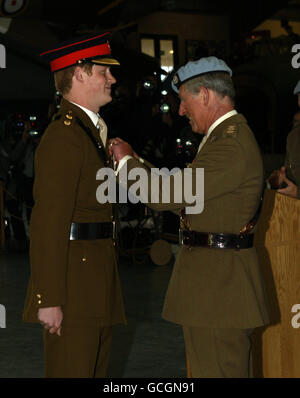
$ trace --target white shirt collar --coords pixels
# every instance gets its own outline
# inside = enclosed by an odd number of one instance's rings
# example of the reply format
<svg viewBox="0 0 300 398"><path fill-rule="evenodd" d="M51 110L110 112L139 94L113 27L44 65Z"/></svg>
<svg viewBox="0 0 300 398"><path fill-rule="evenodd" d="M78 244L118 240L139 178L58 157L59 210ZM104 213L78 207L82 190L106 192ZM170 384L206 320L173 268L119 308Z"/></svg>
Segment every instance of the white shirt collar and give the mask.
<svg viewBox="0 0 300 398"><path fill-rule="evenodd" d="M98 120L100 116L100 115L74 102L70 101L73 104L77 106L83 110L90 118L95 127L98 128Z"/></svg>
<svg viewBox="0 0 300 398"><path fill-rule="evenodd" d="M198 150L198 154L202 148L210 135L215 128L221 123L228 118L239 113L235 110L233 110L228 112L216 120L209 128L207 133L203 138L200 144Z"/></svg>
<svg viewBox="0 0 300 398"><path fill-rule="evenodd" d="M235 110L233 110L228 112L219 118L210 126L206 135L208 139L209 136L215 128L225 120L230 117L237 114L238 112Z"/></svg>

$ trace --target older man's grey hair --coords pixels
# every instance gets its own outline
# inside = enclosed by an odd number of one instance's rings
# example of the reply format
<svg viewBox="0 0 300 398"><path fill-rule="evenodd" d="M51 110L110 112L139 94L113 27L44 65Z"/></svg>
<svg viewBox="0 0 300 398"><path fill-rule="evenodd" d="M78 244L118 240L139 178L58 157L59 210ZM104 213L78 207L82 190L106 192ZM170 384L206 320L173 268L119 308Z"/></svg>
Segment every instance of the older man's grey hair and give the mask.
<svg viewBox="0 0 300 398"><path fill-rule="evenodd" d="M213 91L222 99L227 96L230 100L231 103L234 107L235 101L235 91L231 77L228 73L220 72L212 72L200 76L190 80L184 83L184 89L190 93L194 95L199 94L201 86Z"/></svg>

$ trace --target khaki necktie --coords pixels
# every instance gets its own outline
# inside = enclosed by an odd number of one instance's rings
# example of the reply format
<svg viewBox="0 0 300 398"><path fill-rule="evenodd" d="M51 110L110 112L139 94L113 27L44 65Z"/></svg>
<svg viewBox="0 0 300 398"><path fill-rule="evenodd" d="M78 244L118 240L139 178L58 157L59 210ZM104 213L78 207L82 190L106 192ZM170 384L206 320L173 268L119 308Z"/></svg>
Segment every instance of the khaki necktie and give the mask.
<svg viewBox="0 0 300 398"><path fill-rule="evenodd" d="M107 135L107 126L103 119L100 116L98 119L97 128L98 128L101 140L104 146L105 147L106 147Z"/></svg>

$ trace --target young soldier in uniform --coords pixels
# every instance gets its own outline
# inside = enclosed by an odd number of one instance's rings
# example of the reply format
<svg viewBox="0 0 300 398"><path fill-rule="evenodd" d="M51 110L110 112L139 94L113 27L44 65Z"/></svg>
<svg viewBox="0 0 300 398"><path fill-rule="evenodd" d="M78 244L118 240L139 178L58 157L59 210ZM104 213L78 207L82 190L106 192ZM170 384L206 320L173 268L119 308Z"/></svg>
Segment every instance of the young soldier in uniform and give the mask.
<svg viewBox="0 0 300 398"><path fill-rule="evenodd" d="M111 55L107 33L61 44L54 49L41 54L49 59L57 88L63 96L60 108L45 132L36 153L35 162L34 206L30 226L30 251L31 273L23 318L28 322L40 322L44 328L44 340L46 371L46 377L105 377L111 341L111 325L118 323L125 323L125 319L113 241L114 226L112 204L98 204L96 197L96 191L99 184L96 180L96 172L103 167L108 167L107 136L107 127L98 113L99 109L111 101L111 87L116 81L110 70L110 66L120 64Z"/></svg>
<svg viewBox="0 0 300 398"><path fill-rule="evenodd" d="M187 64L179 69L173 80L173 89L179 94L180 102L179 114L188 118L194 132L205 134L195 158L190 167L192 171L192 182L185 182L183 170L179 171L183 182L182 191L186 192L187 184L190 192L195 192L197 169L204 168L204 210L197 214L182 214L182 247L178 254L165 299L163 314L165 319L182 325L187 353L190 363L192 377L248 377L250 373L251 334L254 328L268 324L269 320L261 272L253 242L253 219L259 206L263 183L263 168L259 148L245 118L234 110L234 90L231 78L232 71L223 61L213 57L207 57ZM119 139L112 139L110 148L119 164L119 183L122 184L122 168L127 164L128 173L134 168L142 167L149 176L150 170L132 150L130 146ZM187 209L190 204L183 200L177 204L175 200L175 177L171 181L171 195L169 203L151 203L151 187L149 183L148 205L157 210L170 210ZM127 180L128 188L133 182Z"/></svg>

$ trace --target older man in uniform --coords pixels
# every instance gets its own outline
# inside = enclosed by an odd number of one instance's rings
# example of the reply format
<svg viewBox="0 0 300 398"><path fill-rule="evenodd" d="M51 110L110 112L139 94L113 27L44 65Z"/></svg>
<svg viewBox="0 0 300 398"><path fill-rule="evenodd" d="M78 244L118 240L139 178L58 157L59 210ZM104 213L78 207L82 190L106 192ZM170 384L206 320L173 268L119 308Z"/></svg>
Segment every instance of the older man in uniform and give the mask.
<svg viewBox="0 0 300 398"><path fill-rule="evenodd" d="M182 325L187 352L191 367L192 377L249 377L250 371L251 336L254 328L265 325L269 322L264 288L256 251L253 245L253 234L254 220L260 201L263 182L263 168L259 148L245 118L234 109L234 90L231 78L232 71L223 61L214 57L207 57L187 64L179 69L173 80L173 89L179 94L180 102L179 114L188 118L195 133L205 134L193 163L190 166L192 170L192 186L188 187L195 192L197 168L204 168L204 210L199 214L184 214L188 206L187 202L176 203L174 182L171 178L171 203L151 203L151 191L148 198L148 205L157 210L175 210L182 206L181 248L178 254L166 295L163 313L165 319ZM141 167L150 175L150 166L136 155L128 144L119 139L112 139L110 148L119 164L119 183L123 184L121 172L126 162L128 173L134 168ZM180 171L185 191L186 189L183 171ZM126 181L129 188L132 182Z"/></svg>
<svg viewBox="0 0 300 398"><path fill-rule="evenodd" d="M112 57L107 33L63 43L56 48L40 55L49 59L57 88L63 97L59 110L46 130L36 153L35 162L34 206L30 226L30 251L31 273L23 318L27 322L40 322L44 327L44 341L46 368L46 377L105 377L111 341L111 325L124 322L125 318L117 268L113 237L114 231L112 204L99 204L96 199L97 182L96 174L99 169L110 166L107 148L107 127L98 113L99 109L111 101L111 87L116 81L110 70L111 65L119 65L118 61Z"/></svg>
<svg viewBox="0 0 300 398"><path fill-rule="evenodd" d="M284 194L288 196L300 199L300 131L299 114L299 110L294 116L293 125L292 129L288 135L286 145L286 155L284 165L280 170L275 170L272 174L269 179L272 188L277 188L283 184L285 185L281 189L277 189L277 192ZM294 94L298 96L298 103L300 108L300 79L294 88Z"/></svg>

